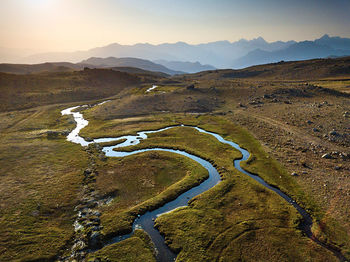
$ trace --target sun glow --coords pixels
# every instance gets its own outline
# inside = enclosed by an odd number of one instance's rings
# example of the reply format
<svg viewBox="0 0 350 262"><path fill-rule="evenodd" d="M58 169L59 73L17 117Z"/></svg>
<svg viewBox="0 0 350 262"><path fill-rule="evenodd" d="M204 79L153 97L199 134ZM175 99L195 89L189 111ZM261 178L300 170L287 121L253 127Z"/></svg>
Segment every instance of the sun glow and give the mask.
<svg viewBox="0 0 350 262"><path fill-rule="evenodd" d="M46 7L51 5L56 2L58 1L56 0L23 0L24 3L29 6L38 7Z"/></svg>

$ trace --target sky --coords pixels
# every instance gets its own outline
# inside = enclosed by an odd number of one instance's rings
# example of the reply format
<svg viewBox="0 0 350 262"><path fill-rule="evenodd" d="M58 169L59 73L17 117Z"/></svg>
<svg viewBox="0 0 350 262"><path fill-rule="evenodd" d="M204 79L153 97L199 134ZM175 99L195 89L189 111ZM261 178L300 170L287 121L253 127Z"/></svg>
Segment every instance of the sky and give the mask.
<svg viewBox="0 0 350 262"><path fill-rule="evenodd" d="M67 51L84 50L113 43L127 44L144 43L158 44L167 42L172 43L181 41L193 44L223 40L236 41L242 38L251 39L261 36L269 42L279 40L312 40L318 38L327 33L332 36L350 37L350 0L216 0L1 0L0 13L0 47L48 51Z"/></svg>

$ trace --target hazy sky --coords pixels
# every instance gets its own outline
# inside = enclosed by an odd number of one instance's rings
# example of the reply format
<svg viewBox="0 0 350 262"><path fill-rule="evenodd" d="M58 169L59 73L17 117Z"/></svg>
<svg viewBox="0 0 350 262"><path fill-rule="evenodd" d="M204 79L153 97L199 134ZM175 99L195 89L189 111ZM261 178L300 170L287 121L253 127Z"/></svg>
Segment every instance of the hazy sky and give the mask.
<svg viewBox="0 0 350 262"><path fill-rule="evenodd" d="M190 43L197 43L221 40L235 41L241 38L251 39L260 36L264 37L267 41L284 40L309 40L317 38L326 33L350 38L350 0L208 0L1 0L0 11L0 47L24 48L49 51L66 51L91 48L117 42L123 44L146 43L158 43L184 41Z"/></svg>

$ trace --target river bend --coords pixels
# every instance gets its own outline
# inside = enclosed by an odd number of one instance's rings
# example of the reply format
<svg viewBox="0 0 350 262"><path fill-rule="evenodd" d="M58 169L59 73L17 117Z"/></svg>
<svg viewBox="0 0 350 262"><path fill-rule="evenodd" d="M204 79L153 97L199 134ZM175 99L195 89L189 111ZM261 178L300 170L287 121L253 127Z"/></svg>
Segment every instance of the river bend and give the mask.
<svg viewBox="0 0 350 262"><path fill-rule="evenodd" d="M177 198L154 210L147 212L134 220L131 233L115 237L105 244L108 245L124 240L132 236L134 230L140 228L146 231L149 235L156 249L156 257L159 262L174 261L177 255L171 251L165 243L164 238L154 226L154 220L160 215L174 210L180 207L187 206L190 199L208 190L220 182L220 176L218 172L211 163L199 157L180 150L161 148L152 148L137 150L130 152L117 151L116 149L139 144L141 140L147 139L147 134L161 132L176 127L172 126L150 131L141 131L134 135L127 135L114 138L99 138L92 141L87 141L79 135L80 130L88 125L88 121L84 119L80 112L73 111L81 106L75 106L61 111L62 115L72 115L77 124L75 129L68 134L67 140L85 147L91 143L98 143L113 142L121 140L126 140L116 145L103 147L103 151L107 157L123 157L144 152L153 151L164 151L179 154L188 157L202 165L209 172L209 177L199 185L194 187L178 196ZM277 188L267 183L260 177L241 168L240 163L249 159L250 153L235 143L225 139L218 134L204 130L198 127L192 126L185 126L193 128L202 133L210 135L216 138L220 143L227 144L241 152L242 158L234 160L234 166L238 171L247 175L255 180L265 187L275 192L296 209L301 215L303 219L300 225L300 229L305 233L305 235L320 245L334 253L342 262L346 260L336 248L323 243L314 237L311 231L311 227L313 222L311 216L290 197ZM85 105L82 107L88 107Z"/></svg>

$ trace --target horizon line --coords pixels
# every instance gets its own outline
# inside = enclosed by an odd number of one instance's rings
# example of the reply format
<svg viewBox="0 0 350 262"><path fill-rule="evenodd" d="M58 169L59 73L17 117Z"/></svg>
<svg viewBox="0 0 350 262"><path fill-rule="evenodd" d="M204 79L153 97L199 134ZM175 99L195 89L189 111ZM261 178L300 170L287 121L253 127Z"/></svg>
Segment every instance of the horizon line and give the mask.
<svg viewBox="0 0 350 262"><path fill-rule="evenodd" d="M0 46L1 49L18 50L32 50L35 52L29 55L29 56L33 55L49 53L65 53L76 52L83 51L81 52L87 51L98 48L101 48L116 44L123 46L147 45L157 46L167 44L176 44L181 43L189 45L198 45L214 43L221 42L228 42L231 44L236 43L240 41L251 41L261 39L270 44L277 42L295 42L297 43L307 41L314 41L321 38L325 36L332 38L350 38L350 36L345 36L333 35L326 33L322 35L313 39L306 39L298 41L293 39L287 40L281 40L269 41L264 38L265 37L259 36L250 39L244 38L239 38L241 39L231 41L226 39L220 40L214 40L214 41L194 43L181 40L174 42L164 42L160 43L144 42L137 42L133 43L125 44L118 42L107 43L102 45L97 46L84 49L64 50L59 51L55 50L41 50L34 51L34 49L28 48L29 49L23 48L13 48L4 46Z"/></svg>

